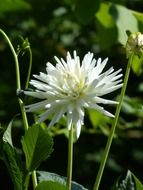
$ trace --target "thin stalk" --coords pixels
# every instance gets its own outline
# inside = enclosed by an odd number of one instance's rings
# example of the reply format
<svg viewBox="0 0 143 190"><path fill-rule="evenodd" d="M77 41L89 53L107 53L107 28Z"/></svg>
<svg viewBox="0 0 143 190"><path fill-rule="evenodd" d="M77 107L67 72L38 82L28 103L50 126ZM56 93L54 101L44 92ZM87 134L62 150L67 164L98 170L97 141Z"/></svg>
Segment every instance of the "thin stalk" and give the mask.
<svg viewBox="0 0 143 190"><path fill-rule="evenodd" d="M37 181L36 172L35 169L32 173L33 188L35 189L37 185Z"/></svg>
<svg viewBox="0 0 143 190"><path fill-rule="evenodd" d="M17 89L20 90L21 88L20 73L19 64L18 57L11 42L6 34L0 29L1 34L2 34L7 41L9 45L11 50L14 57L16 72L16 79ZM24 124L25 130L29 129L28 128L28 123L26 114L24 105L23 101L19 98L18 99L21 111Z"/></svg>
<svg viewBox="0 0 143 190"><path fill-rule="evenodd" d="M28 72L26 82L25 89L29 88L28 87L30 78L32 66L32 52L30 47L28 48L29 52L29 58L30 56L29 65Z"/></svg>
<svg viewBox="0 0 143 190"><path fill-rule="evenodd" d="M69 132L68 147L68 161L67 176L67 186L68 190L71 190L72 174L72 170L73 160L73 126L72 124L70 131Z"/></svg>
<svg viewBox="0 0 143 190"><path fill-rule="evenodd" d="M108 156L109 152L112 142L114 135L114 134L116 127L118 121L119 115L121 108L124 96L126 89L129 76L130 72L131 65L133 60L133 56L135 55L131 55L129 59L125 75L124 80L123 86L121 92L120 98L119 99L119 103L116 109L115 118L114 118L112 126L109 137L108 138L107 142L103 155L100 166L98 172L96 180L94 185L93 190L98 190L99 188L99 187L103 173L105 166Z"/></svg>
<svg viewBox="0 0 143 190"><path fill-rule="evenodd" d="M25 130L28 130L29 127L27 118L25 108L23 101L19 98L18 99L18 100L20 107L23 120L23 122Z"/></svg>
<svg viewBox="0 0 143 190"><path fill-rule="evenodd" d="M26 176L24 186L24 190L28 190L30 177L30 173L28 172Z"/></svg>
<svg viewBox="0 0 143 190"><path fill-rule="evenodd" d="M17 55L11 42L8 37L3 31L3 30L0 29L0 32L4 37L7 41L9 45L11 50L14 57L16 72L16 77L17 89L21 89L20 77L19 64Z"/></svg>
<svg viewBox="0 0 143 190"><path fill-rule="evenodd" d="M29 58L30 56L29 65L28 72L26 82L25 89L29 88L28 87L30 78L32 66L32 52L30 47L28 48L29 52ZM35 169L32 173L33 188L34 189L35 189L38 183L37 184L37 179L36 172ZM25 107L23 107L24 111L25 114L26 112L25 111Z"/></svg>
<svg viewBox="0 0 143 190"><path fill-rule="evenodd" d="M11 42L8 37L3 30L0 29L0 32L4 37L8 43L9 45L11 50L14 57L16 72L16 79L17 89L20 90L21 88L20 73L19 65L18 56L16 53L14 48ZM18 100L20 107L23 121L25 130L28 130L28 126L29 127L27 118L25 108L23 101L19 98L18 99ZM27 81L26 85L29 81L29 79L32 65L31 61L32 63L32 54L30 49L30 64L28 74ZM34 170L32 175L34 176L33 184L33 188L34 186L34 189L37 184L36 172ZM28 181L29 183L29 180Z"/></svg>

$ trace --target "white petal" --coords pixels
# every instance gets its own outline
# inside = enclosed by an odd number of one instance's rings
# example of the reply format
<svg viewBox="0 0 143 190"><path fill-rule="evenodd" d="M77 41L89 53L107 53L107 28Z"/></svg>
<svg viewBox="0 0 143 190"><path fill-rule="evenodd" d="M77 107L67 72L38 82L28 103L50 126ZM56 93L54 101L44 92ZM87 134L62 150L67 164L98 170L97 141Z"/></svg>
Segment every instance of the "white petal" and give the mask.
<svg viewBox="0 0 143 190"><path fill-rule="evenodd" d="M101 60L101 59L100 57L97 61L97 66L95 68L96 72L95 70L97 76L98 75L103 71L103 70L107 63L108 59L109 58L104 59L102 63Z"/></svg>
<svg viewBox="0 0 143 190"><path fill-rule="evenodd" d="M94 97L92 101L93 103L93 101L98 104L100 103L105 104L118 104L118 102L117 101L113 101L101 98L102 97Z"/></svg>
<svg viewBox="0 0 143 190"><path fill-rule="evenodd" d="M105 110L102 111L104 112L100 112L107 116L113 118L114 118L114 115L109 112Z"/></svg>
<svg viewBox="0 0 143 190"><path fill-rule="evenodd" d="M45 99L45 92L43 95L41 91L41 93L37 92L25 91L24 90L24 94L30 96L41 99Z"/></svg>
<svg viewBox="0 0 143 190"><path fill-rule="evenodd" d="M72 113L67 112L67 125L69 131L71 129L72 121Z"/></svg>
<svg viewBox="0 0 143 190"><path fill-rule="evenodd" d="M54 116L48 126L49 127L53 126L53 125L59 121L64 114L65 113L65 109L62 108L60 111L56 112Z"/></svg>
<svg viewBox="0 0 143 190"><path fill-rule="evenodd" d="M43 82L46 83L48 83L48 75L44 73L40 72L40 75L34 75L33 74L34 78L38 79Z"/></svg>
<svg viewBox="0 0 143 190"><path fill-rule="evenodd" d="M48 66L46 67L47 73L49 73L54 70L55 70L55 68L49 61L46 65Z"/></svg>
<svg viewBox="0 0 143 190"><path fill-rule="evenodd" d="M79 138L81 130L81 121L79 120L75 123L75 127L77 139Z"/></svg>
<svg viewBox="0 0 143 190"><path fill-rule="evenodd" d="M50 117L48 116L50 116L55 112L57 111L53 108L51 108L49 109L43 113L38 116L38 122L40 123L44 121Z"/></svg>
<svg viewBox="0 0 143 190"><path fill-rule="evenodd" d="M107 116L112 117L114 117L114 115L105 110L104 109L104 108L96 104L93 104L89 103L88 106L88 108L96 109L95 110L100 112Z"/></svg>
<svg viewBox="0 0 143 190"><path fill-rule="evenodd" d="M124 85L122 84L118 84L120 85L113 86L110 88L104 90L102 94L102 92L99 93L100 95L104 95L112 92L122 87Z"/></svg>
<svg viewBox="0 0 143 190"><path fill-rule="evenodd" d="M25 106L27 112L31 112L38 111L45 108L46 103L47 105L48 100L46 100L36 103Z"/></svg>

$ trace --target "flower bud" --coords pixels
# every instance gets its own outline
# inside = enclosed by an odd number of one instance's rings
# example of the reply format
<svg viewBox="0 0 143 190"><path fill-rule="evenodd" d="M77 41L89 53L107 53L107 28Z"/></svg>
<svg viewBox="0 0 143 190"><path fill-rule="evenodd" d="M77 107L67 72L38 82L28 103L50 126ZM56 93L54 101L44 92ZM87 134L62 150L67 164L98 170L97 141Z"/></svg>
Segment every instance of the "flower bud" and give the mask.
<svg viewBox="0 0 143 190"><path fill-rule="evenodd" d="M136 33L131 33L129 37L128 38L126 45L126 50L127 58L132 54L134 54L138 56L141 56L143 53L143 34L139 32L134 32Z"/></svg>

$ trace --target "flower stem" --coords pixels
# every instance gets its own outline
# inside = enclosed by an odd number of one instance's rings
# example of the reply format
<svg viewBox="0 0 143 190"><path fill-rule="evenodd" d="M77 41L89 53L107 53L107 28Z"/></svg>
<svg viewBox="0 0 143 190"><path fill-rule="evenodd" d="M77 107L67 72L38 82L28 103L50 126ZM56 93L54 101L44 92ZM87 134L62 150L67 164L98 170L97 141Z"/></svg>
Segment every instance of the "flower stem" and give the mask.
<svg viewBox="0 0 143 190"><path fill-rule="evenodd" d="M26 82L25 89L27 89L29 84L30 77L32 66L32 52L30 47L28 48L29 52L29 58L30 56L29 65L28 72Z"/></svg>
<svg viewBox="0 0 143 190"><path fill-rule="evenodd" d="M35 189L37 185L37 181L36 172L35 169L32 173L33 188Z"/></svg>
<svg viewBox="0 0 143 190"><path fill-rule="evenodd" d="M71 190L71 186L72 176L72 172L73 158L73 123L69 132L68 147L68 162L67 177L67 186L68 190Z"/></svg>
<svg viewBox="0 0 143 190"><path fill-rule="evenodd" d="M19 66L18 58L13 46L7 35L5 34L3 30L0 29L0 32L4 37L7 41L9 45L11 50L14 57L16 72L16 77L17 89L21 89L20 77Z"/></svg>
<svg viewBox="0 0 143 190"><path fill-rule="evenodd" d="M30 173L28 172L26 176L24 186L24 190L28 190L29 183L30 177Z"/></svg>
<svg viewBox="0 0 143 190"><path fill-rule="evenodd" d="M28 130L29 127L27 118L25 108L23 101L19 98L18 99L20 107L23 120L23 122L25 130Z"/></svg>
<svg viewBox="0 0 143 190"><path fill-rule="evenodd" d="M12 52L12 53L14 57L16 72L16 78L17 90L20 90L21 88L20 73L19 65L18 56L16 53L14 48L10 40L3 30L0 29L0 32L4 37L8 43ZM19 98L18 99L19 104L21 111L22 117L25 130L28 130L28 126L29 127L27 118L25 108L23 101ZM28 73L26 84L26 86L29 81L30 74L32 65L32 56L31 49L29 50L30 52L30 64L29 68ZM37 184L36 172L34 170L32 174L34 180L33 181L33 187L35 188ZM28 180L26 180L27 182L25 183L29 183L29 174L28 175L26 178L27 179L28 177ZM28 184L27 185L28 187Z"/></svg>
<svg viewBox="0 0 143 190"><path fill-rule="evenodd" d="M121 94L119 99L119 103L116 109L115 118L114 118L112 126L109 137L108 138L107 142L103 155L100 166L98 172L96 180L94 185L93 190L98 190L99 188L99 187L103 173L105 166L108 156L109 152L112 142L114 135L114 134L116 127L118 121L119 115L121 108L124 96L127 85L128 80L130 72L131 65L133 60L134 55L132 54L129 58L127 67L124 79L123 88L122 86Z"/></svg>

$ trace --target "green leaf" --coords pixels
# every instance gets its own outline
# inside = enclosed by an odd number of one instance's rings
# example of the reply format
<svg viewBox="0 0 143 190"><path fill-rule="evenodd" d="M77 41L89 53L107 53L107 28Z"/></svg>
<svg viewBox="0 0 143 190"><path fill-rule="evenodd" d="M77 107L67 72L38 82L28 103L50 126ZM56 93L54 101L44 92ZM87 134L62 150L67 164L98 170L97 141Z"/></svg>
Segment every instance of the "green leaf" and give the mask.
<svg viewBox="0 0 143 190"><path fill-rule="evenodd" d="M114 44L117 40L117 28L113 18L112 19L112 15L110 13L110 9L112 4L110 3L102 3L101 2L100 7L99 11L96 14L96 20L97 36L102 49L107 49ZM108 36L107 34L108 32Z"/></svg>
<svg viewBox="0 0 143 190"><path fill-rule="evenodd" d="M38 178L40 182L45 181L50 181L59 183L65 186L66 184L66 177L53 173L42 171L38 171L36 172L40 175L39 176ZM72 190L88 190L85 188L81 185L73 181L72 182Z"/></svg>
<svg viewBox="0 0 143 190"><path fill-rule="evenodd" d="M136 190L143 190L143 185L142 184L136 176L132 173L132 175L134 179L136 187Z"/></svg>
<svg viewBox="0 0 143 190"><path fill-rule="evenodd" d="M30 9L30 5L26 2L23 0L2 0L0 3L0 13L8 12L13 11L24 10L28 10Z"/></svg>
<svg viewBox="0 0 143 190"><path fill-rule="evenodd" d="M140 59L138 56L134 56L134 59L132 64L132 68L134 73L139 76L140 75L143 73L143 58L141 57Z"/></svg>
<svg viewBox="0 0 143 190"><path fill-rule="evenodd" d="M137 32L138 30L138 24L137 20L133 14L132 11L123 6L115 4L112 4L112 8L111 6L110 12L113 18L114 19L118 29L118 40L121 44L125 45L127 40L126 30L127 32L128 30L131 32Z"/></svg>
<svg viewBox="0 0 143 190"><path fill-rule="evenodd" d="M53 141L52 137L48 134L48 130L47 129L43 129L42 127L38 125L33 125L35 126L30 127L26 132L22 139L22 144L23 150L25 154L26 160L26 166L28 171L32 171L36 169L40 164L43 161L48 158L51 153L53 149L52 150L53 145Z"/></svg>
<svg viewBox="0 0 143 190"><path fill-rule="evenodd" d="M114 190L143 190L143 186L137 177L130 171L128 171L126 176L124 180L122 180L119 184L119 179L113 188L111 189Z"/></svg>
<svg viewBox="0 0 143 190"><path fill-rule="evenodd" d="M10 121L10 122L2 137L3 142L2 146L3 152L3 159L9 171L9 173L11 177L14 187L15 190L23 190L23 178L24 174L23 173L23 169L21 167L21 160L17 152L16 151L15 147L13 146L12 139L12 133L11 135L13 121L15 117Z"/></svg>
<svg viewBox="0 0 143 190"><path fill-rule="evenodd" d="M12 137L12 133L11 135L13 121L15 119L12 119L9 124L6 130L3 135L3 141L8 142L13 148Z"/></svg>
<svg viewBox="0 0 143 190"><path fill-rule="evenodd" d="M88 24L91 21L99 7L100 1L98 0L94 1L96 0L82 0L82 3L81 0L77 0L75 6L75 13L80 22L84 24Z"/></svg>
<svg viewBox="0 0 143 190"><path fill-rule="evenodd" d="M100 127L100 131L101 130L103 134L108 135L109 135L110 131L110 128L108 126L112 125L111 124L112 119L108 117L107 117L99 112L95 110L91 109L92 110L88 110L88 113L90 121L91 122L93 127L95 130L96 133L97 131Z"/></svg>
<svg viewBox="0 0 143 190"><path fill-rule="evenodd" d="M20 160L16 152L15 148L10 145L10 144L6 142L5 141L3 145L4 155L4 161L9 171L9 173L11 177L14 187L15 190L23 190L23 172L21 167Z"/></svg>
<svg viewBox="0 0 143 190"><path fill-rule="evenodd" d="M143 13L132 10L133 15L135 16L138 22L138 24L139 30L137 31L142 31L143 29Z"/></svg>
<svg viewBox="0 0 143 190"><path fill-rule="evenodd" d="M120 182L119 183L119 179L113 188L111 189L114 190L135 190L135 184L132 177L132 173L129 171L128 171L126 176L125 179Z"/></svg>
<svg viewBox="0 0 143 190"><path fill-rule="evenodd" d="M142 81L139 85L138 90L139 92L143 92L143 83Z"/></svg>
<svg viewBox="0 0 143 190"><path fill-rule="evenodd" d="M64 185L61 184L57 182L49 181L44 181L42 182L37 186L35 190L45 190L43 189L47 190L45 189L50 190L68 190L68 188Z"/></svg>
<svg viewBox="0 0 143 190"><path fill-rule="evenodd" d="M138 116L142 117L142 100L138 98L134 98L127 96L125 96L124 99L122 106L122 111L127 114L131 114L135 116L140 117Z"/></svg>

